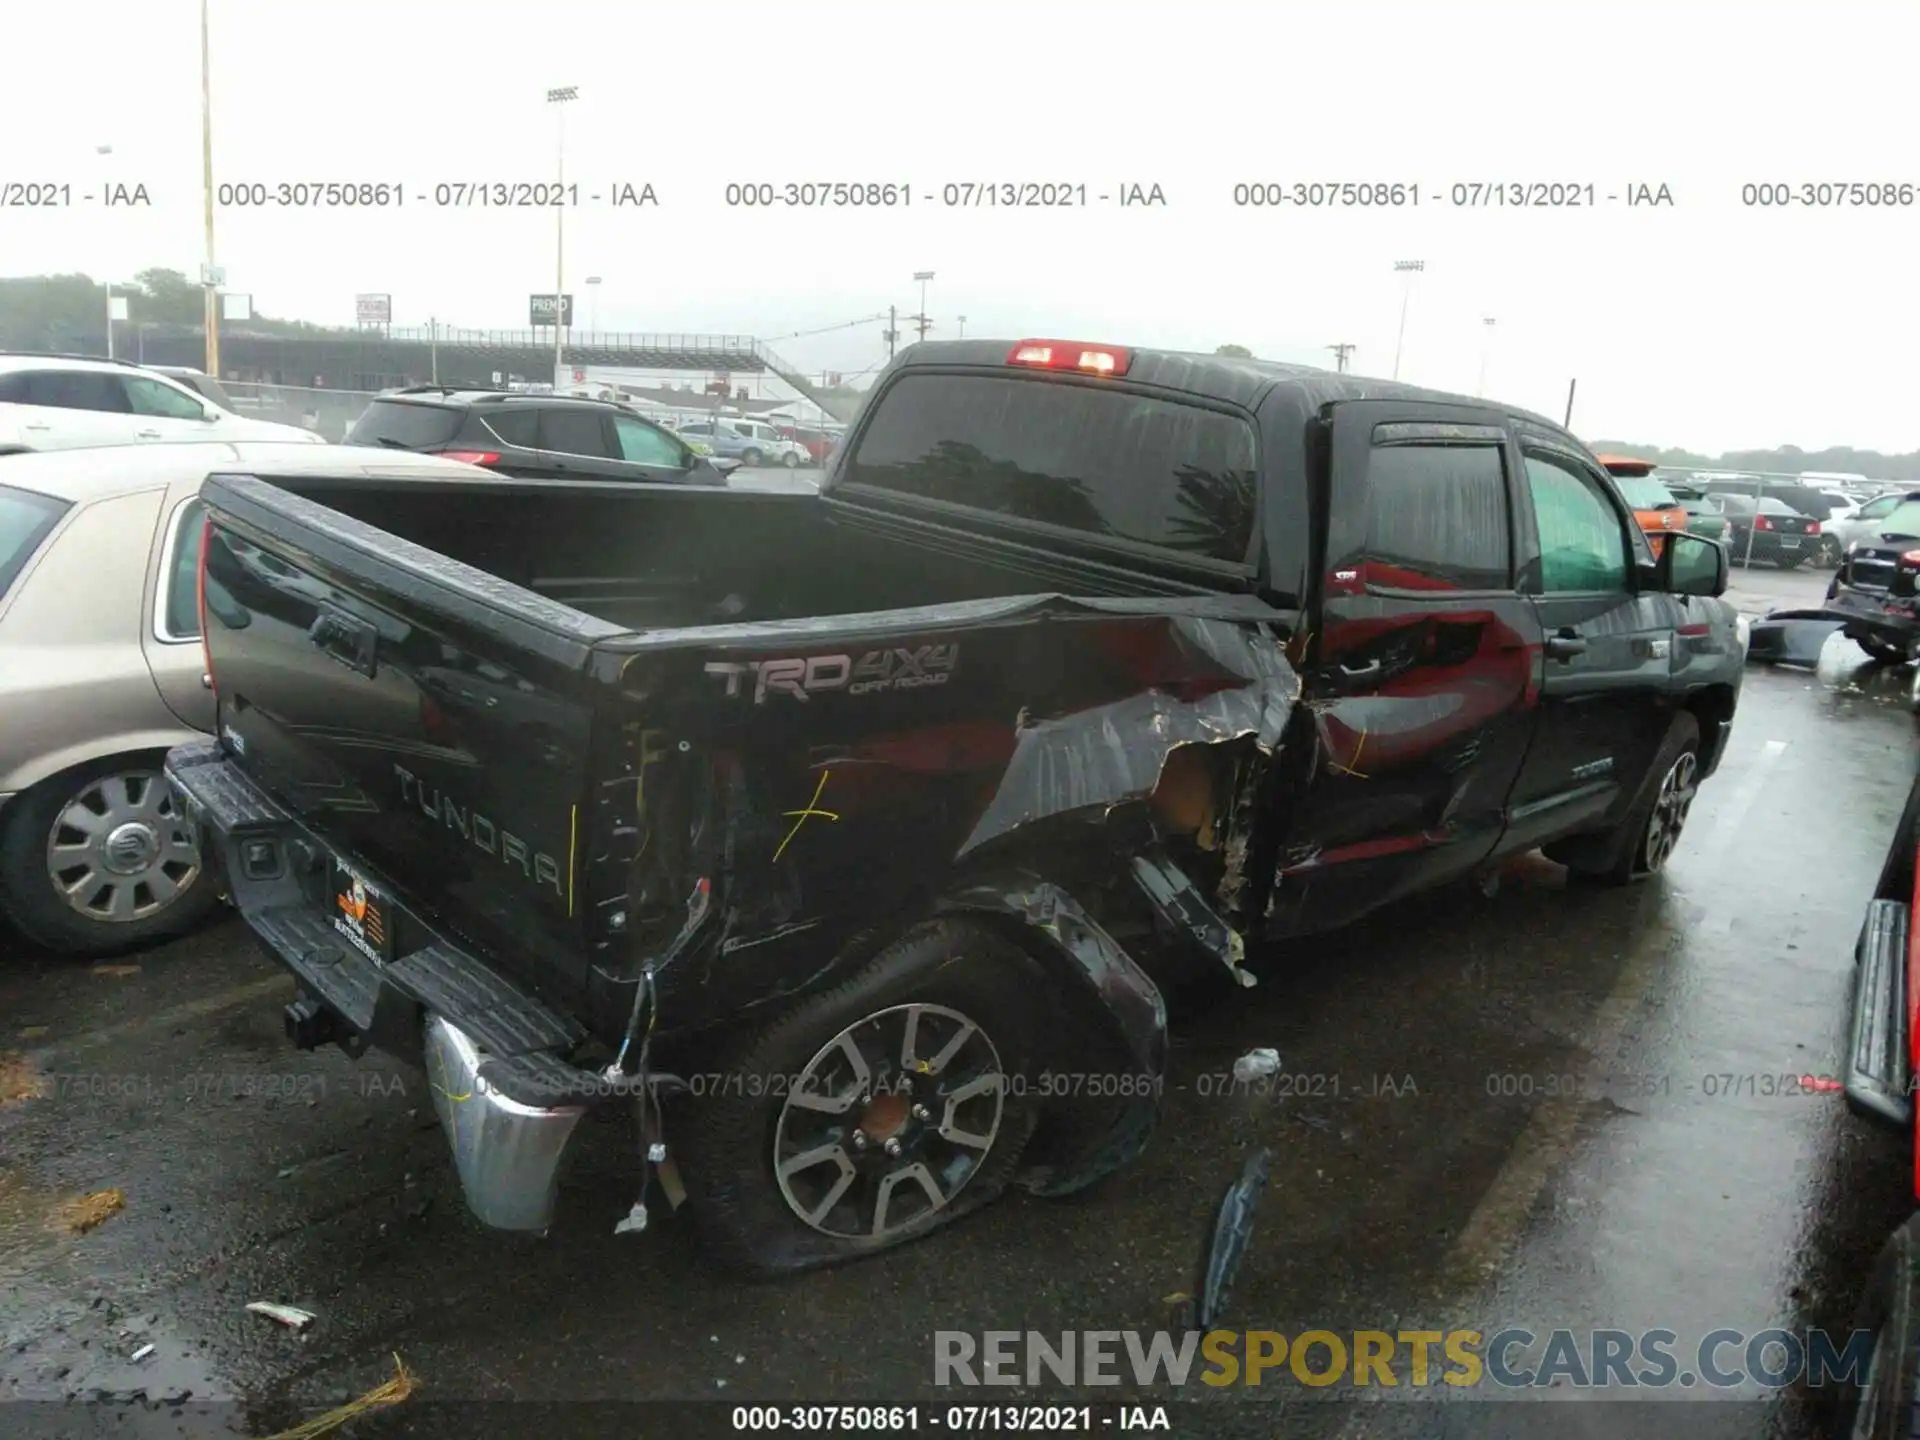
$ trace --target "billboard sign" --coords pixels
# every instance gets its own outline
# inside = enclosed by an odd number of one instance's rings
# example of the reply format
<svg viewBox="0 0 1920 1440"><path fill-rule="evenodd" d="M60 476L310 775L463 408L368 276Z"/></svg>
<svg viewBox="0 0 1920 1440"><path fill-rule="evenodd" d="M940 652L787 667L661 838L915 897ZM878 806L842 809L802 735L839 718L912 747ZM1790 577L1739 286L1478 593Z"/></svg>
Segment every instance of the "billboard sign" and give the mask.
<svg viewBox="0 0 1920 1440"><path fill-rule="evenodd" d="M358 294L355 298L356 322L361 325L391 325L391 296L387 294Z"/></svg>
<svg viewBox="0 0 1920 1440"><path fill-rule="evenodd" d="M536 327L550 327L556 325L555 314L557 309L559 313L558 324L563 328L571 328L574 319L573 295L569 293L559 297L560 303L556 306L554 294L550 292L530 294L529 323Z"/></svg>

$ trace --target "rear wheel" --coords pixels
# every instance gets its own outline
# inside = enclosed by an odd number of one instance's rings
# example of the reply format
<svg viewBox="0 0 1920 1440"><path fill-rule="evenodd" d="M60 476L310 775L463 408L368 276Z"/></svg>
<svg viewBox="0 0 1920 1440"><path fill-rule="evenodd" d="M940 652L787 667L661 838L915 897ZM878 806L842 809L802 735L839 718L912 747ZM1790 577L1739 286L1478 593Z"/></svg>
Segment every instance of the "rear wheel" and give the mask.
<svg viewBox="0 0 1920 1440"><path fill-rule="evenodd" d="M759 467L763 461L762 452L757 449L749 448L743 452L742 459L744 465L748 467Z"/></svg>
<svg viewBox="0 0 1920 1440"><path fill-rule="evenodd" d="M1909 646L1888 641L1862 632L1843 630L1843 634L1855 643L1874 660L1882 664L1897 665L1905 663L1910 659L1911 651Z"/></svg>
<svg viewBox="0 0 1920 1440"><path fill-rule="evenodd" d="M1818 562L1823 565L1837 567L1841 561L1844 553L1837 536L1826 534L1821 537L1817 554Z"/></svg>
<svg viewBox="0 0 1920 1440"><path fill-rule="evenodd" d="M198 923L218 900L217 887L206 878L191 831L174 808L156 756L122 756L77 768L35 786L0 814L0 908L27 937L57 953L100 955L174 938Z"/></svg>
<svg viewBox="0 0 1920 1440"><path fill-rule="evenodd" d="M1872 1349L1861 1362L1858 1378L1843 1382L1834 1436L1854 1440L1903 1440L1920 1431L1920 1412L1915 1406L1916 1371L1920 1369L1920 1216L1914 1217L1892 1235L1880 1252L1852 1328L1872 1335Z"/></svg>
<svg viewBox="0 0 1920 1440"><path fill-rule="evenodd" d="M1543 847L1548 857L1567 866L1571 874L1603 884L1622 885L1660 873L1679 842L1695 795L1699 778L1700 732L1697 718L1685 711L1676 715L1632 807L1613 829L1598 835L1577 837Z"/></svg>
<svg viewBox="0 0 1920 1440"><path fill-rule="evenodd" d="M1025 958L994 932L966 922L942 921L921 926L890 946L836 988L805 999L765 1029L739 1042L713 1067L718 1083L681 1107L683 1174L708 1251L725 1265L762 1274L786 1273L877 1253L930 1233L993 1200L1010 1182L1037 1118L1025 1078L1039 1035Z"/></svg>

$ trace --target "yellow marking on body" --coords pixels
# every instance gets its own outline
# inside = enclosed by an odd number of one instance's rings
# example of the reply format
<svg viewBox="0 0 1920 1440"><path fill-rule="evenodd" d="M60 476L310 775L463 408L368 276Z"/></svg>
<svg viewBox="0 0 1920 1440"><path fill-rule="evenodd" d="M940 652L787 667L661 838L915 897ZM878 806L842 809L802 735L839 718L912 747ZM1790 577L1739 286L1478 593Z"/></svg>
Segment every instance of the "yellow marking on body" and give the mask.
<svg viewBox="0 0 1920 1440"><path fill-rule="evenodd" d="M808 818L818 816L836 822L841 818L838 813L816 808L831 774L830 770L823 770L812 798L805 809L783 812L783 818L794 818L795 822L771 858L776 864Z"/></svg>

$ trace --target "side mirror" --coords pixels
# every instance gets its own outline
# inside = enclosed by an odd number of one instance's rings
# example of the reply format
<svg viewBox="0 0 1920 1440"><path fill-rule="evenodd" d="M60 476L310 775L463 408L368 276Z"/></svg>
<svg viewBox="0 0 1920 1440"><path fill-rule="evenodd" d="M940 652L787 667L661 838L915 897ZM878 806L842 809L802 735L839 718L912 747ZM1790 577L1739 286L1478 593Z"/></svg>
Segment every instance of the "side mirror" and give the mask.
<svg viewBox="0 0 1920 1440"><path fill-rule="evenodd" d="M1716 541L1685 532L1668 533L1656 568L1657 588L1670 593L1687 596L1718 597L1728 589L1729 569L1727 550Z"/></svg>
<svg viewBox="0 0 1920 1440"><path fill-rule="evenodd" d="M203 420L208 423L218 422L221 418L221 412L217 409L211 406L203 406Z"/></svg>

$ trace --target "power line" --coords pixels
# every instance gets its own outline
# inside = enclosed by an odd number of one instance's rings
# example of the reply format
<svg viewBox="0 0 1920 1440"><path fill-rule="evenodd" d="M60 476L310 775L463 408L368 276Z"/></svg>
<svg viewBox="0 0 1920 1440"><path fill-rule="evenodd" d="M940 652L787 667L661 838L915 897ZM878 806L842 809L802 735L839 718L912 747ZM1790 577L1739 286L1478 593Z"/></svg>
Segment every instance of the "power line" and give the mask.
<svg viewBox="0 0 1920 1440"><path fill-rule="evenodd" d="M884 314L877 313L854 320L811 330L771 336L759 337L763 343L778 340L787 340L831 333L843 330L858 328L886 318Z"/></svg>

